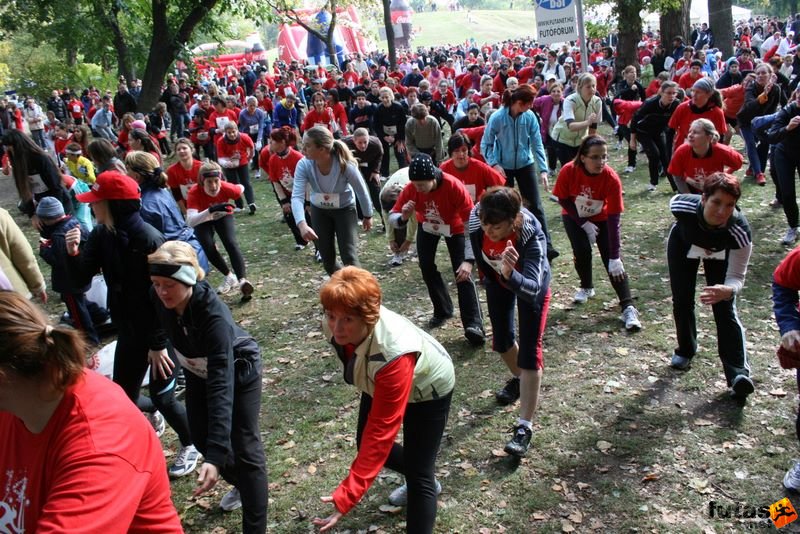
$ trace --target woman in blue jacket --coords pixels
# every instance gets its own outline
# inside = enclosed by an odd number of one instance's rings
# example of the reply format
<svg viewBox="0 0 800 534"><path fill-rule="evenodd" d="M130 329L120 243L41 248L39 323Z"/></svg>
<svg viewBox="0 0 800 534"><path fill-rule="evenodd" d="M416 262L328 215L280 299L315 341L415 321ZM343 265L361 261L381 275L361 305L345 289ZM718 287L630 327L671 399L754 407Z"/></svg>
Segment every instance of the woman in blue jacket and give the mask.
<svg viewBox="0 0 800 534"><path fill-rule="evenodd" d="M491 116L485 129L481 144L481 151L487 163L504 176L509 187L513 187L515 178L518 182L520 192L527 205L541 225L547 240L547 259L552 260L560 254L553 248L535 176L534 161L544 188L549 191L547 167L544 148L538 120L531 110L536 94L535 90L528 84L523 84L513 91L507 89L503 95L503 107Z"/></svg>

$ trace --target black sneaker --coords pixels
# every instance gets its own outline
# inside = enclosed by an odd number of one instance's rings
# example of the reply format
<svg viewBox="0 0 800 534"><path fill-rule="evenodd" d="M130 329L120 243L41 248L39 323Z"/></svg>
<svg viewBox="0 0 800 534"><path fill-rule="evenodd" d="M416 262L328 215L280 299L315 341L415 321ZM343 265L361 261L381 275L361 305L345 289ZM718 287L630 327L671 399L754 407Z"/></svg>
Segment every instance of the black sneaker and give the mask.
<svg viewBox="0 0 800 534"><path fill-rule="evenodd" d="M741 402L745 402L748 396L754 392L754 385L752 380L748 376L742 375L737 375L733 381L731 395L734 399Z"/></svg>
<svg viewBox="0 0 800 534"><path fill-rule="evenodd" d="M257 207L255 203L251 203L250 205L249 203L249 213L250 215L254 215L256 213Z"/></svg>
<svg viewBox="0 0 800 534"><path fill-rule="evenodd" d="M498 390L495 394L497 402L502 405L508 405L517 401L520 396L520 381L519 377L513 377L507 381L507 382L502 389Z"/></svg>
<svg viewBox="0 0 800 534"><path fill-rule="evenodd" d="M428 328L437 328L443 325L450 319L453 317L451 313L450 315L438 316L434 315L428 322Z"/></svg>
<svg viewBox="0 0 800 534"><path fill-rule="evenodd" d="M484 345L485 341L485 334L481 327L474 326L470 326L465 329L465 337L472 346L480 346Z"/></svg>
<svg viewBox="0 0 800 534"><path fill-rule="evenodd" d="M551 248L547 250L547 256L548 262L552 262L555 259L560 256L560 252L553 248Z"/></svg>
<svg viewBox="0 0 800 534"><path fill-rule="evenodd" d="M504 450L507 454L518 457L522 457L525 456L529 448L532 435L532 431L528 428L522 425L519 425L514 428L513 436L511 440L505 445Z"/></svg>

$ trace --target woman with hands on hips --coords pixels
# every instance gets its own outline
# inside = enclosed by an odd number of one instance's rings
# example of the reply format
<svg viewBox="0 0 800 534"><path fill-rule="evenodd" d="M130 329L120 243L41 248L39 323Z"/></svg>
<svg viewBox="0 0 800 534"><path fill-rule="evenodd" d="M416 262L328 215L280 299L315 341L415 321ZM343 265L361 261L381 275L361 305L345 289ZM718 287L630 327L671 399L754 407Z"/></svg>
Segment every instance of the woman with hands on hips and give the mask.
<svg viewBox="0 0 800 534"><path fill-rule="evenodd" d="M268 496L267 477L264 451L260 436L259 415L261 404L261 359L259 346L253 338L235 323L228 308L204 278L193 247L183 242L167 241L147 259L152 288L150 295L159 322L173 346L175 354L186 372L186 402L191 434L206 460L200 467L195 497L213 488L221 477L235 487L222 498L220 505L225 512L243 508L242 533L266 533Z"/></svg>
<svg viewBox="0 0 800 534"><path fill-rule="evenodd" d="M575 265L581 284L573 299L575 304L582 304L595 295L592 278L592 246L596 244L612 285L619 299L626 330L635 331L641 329L638 313L633 304L627 274L622 263L620 249L620 222L623 209L622 186L618 175L608 164L607 142L599 135L589 135L583 140L573 161L563 166L560 172L553 192L562 207L562 220L572 247Z"/></svg>
<svg viewBox="0 0 800 534"><path fill-rule="evenodd" d="M735 175L716 173L704 180L703 195L676 195L670 202L670 209L676 220L670 231L667 244L667 256L678 345L671 357L671 367L681 370L688 369L697 350L697 339L694 295L698 268L702 259L707 284L700 295L701 304L712 307L717 333L718 352L732 397L742 403L754 390L746 349L743 326L739 320L736 308L736 296L743 286L752 247L751 229L747 220L736 205L741 195L741 188Z"/></svg>

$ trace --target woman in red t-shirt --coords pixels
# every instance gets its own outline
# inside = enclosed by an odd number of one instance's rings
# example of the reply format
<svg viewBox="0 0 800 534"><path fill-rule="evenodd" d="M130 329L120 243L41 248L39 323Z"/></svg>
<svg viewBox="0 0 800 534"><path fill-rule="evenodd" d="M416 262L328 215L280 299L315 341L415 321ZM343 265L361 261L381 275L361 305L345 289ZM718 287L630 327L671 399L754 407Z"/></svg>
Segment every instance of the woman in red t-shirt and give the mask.
<svg viewBox="0 0 800 534"><path fill-rule="evenodd" d="M244 260L236 238L233 214L235 208L228 202L240 198L244 190L244 185L230 183L223 180L221 167L216 162L207 162L199 168L199 183L190 189L186 200L187 210L187 224L193 227L196 235L211 264L225 276L223 283L217 290L218 293L224 294L238 287L242 294L242 301L250 300L254 289L251 283L245 278L246 272ZM233 273L217 249L214 239L215 233L219 236L231 262Z"/></svg>
<svg viewBox="0 0 800 534"><path fill-rule="evenodd" d="M133 130L133 123L136 119L132 113L125 113L121 120L121 126L119 130L117 141L118 146L122 149L123 154L130 150L129 141L130 132Z"/></svg>
<svg viewBox="0 0 800 534"><path fill-rule="evenodd" d="M168 179L168 186L180 207L182 212L186 214L186 201L189 189L198 183L199 171L202 164L199 160L193 158L194 148L193 144L188 139L182 138L177 141L174 146L174 150L179 160L169 167L166 172Z"/></svg>
<svg viewBox="0 0 800 534"><path fill-rule="evenodd" d="M695 119L702 118L707 118L713 123L720 135L724 135L727 129L723 108L721 95L710 78L704 77L697 81L692 88L691 100L682 103L678 106L670 119L668 126L675 131L673 146L674 151L685 142L690 126Z"/></svg>
<svg viewBox="0 0 800 534"><path fill-rule="evenodd" d="M176 510L171 501L167 469L159 439L146 419L120 388L104 377L86 368L85 356L87 347L78 331L61 326L50 326L44 314L26 298L12 291L0 291L0 374L2 381L0 400L0 434L4 438L0 451L0 466L6 490L0 524L1 532L86 532L183 533Z"/></svg>
<svg viewBox="0 0 800 534"><path fill-rule="evenodd" d="M281 128L272 131L269 136L270 140L268 150L271 155L264 170L269 177L283 212L283 216L296 241L295 250L303 250L307 243L298 229L291 211L291 199L295 170L298 163L304 156L291 146L294 139L294 134L292 130ZM310 203L306 200L306 221L310 223L311 219L308 209Z"/></svg>
<svg viewBox="0 0 800 534"><path fill-rule="evenodd" d="M312 97L312 107L308 112L305 117L302 124L302 131L304 132L315 126L321 126L326 128L333 134L336 130L336 122L331 109L326 106L326 102L324 94L318 91Z"/></svg>
<svg viewBox="0 0 800 534"><path fill-rule="evenodd" d="M215 144L212 140L212 135L210 131L212 127L212 123L207 120L207 111L201 108L198 108L189 124L188 129L191 141L196 148L195 158L200 159L200 150L202 147L205 158L214 161L216 158Z"/></svg>
<svg viewBox="0 0 800 534"><path fill-rule="evenodd" d="M637 310L633 305L627 274L622 263L620 251L620 221L623 210L622 185L617 173L607 164L608 157L606 140L597 135L589 135L582 141L575 159L562 167L553 191L562 207L562 220L573 250L575 267L582 285L573 298L575 303L582 304L595 295L592 277L592 245L596 244L613 286L619 298L623 321L627 330L636 331L641 328Z"/></svg>
<svg viewBox="0 0 800 534"><path fill-rule="evenodd" d="M728 145L718 143L720 136L712 122L707 119L696 119L690 126L686 143L680 146L674 153L668 168L668 173L673 176L676 185L680 193L691 193L698 194L702 192L705 178L717 172L724 172L730 174L741 168L743 161L742 155Z"/></svg>
<svg viewBox="0 0 800 534"><path fill-rule="evenodd" d="M243 185L245 198L249 206L249 215L254 215L256 211L253 189L249 177L249 163L252 159L255 148L254 141L247 135L240 135L236 121L228 121L224 127L224 133L216 141L216 151L219 163L224 170L226 180L231 183ZM241 198L237 198L236 206L241 209L243 205Z"/></svg>
<svg viewBox="0 0 800 534"><path fill-rule="evenodd" d="M457 178L463 182L473 202L477 202L481 197L486 189L495 186L505 186L505 178L493 168L484 162L470 157L471 144L469 138L461 132L457 132L450 137L448 144L448 154L450 158L440 165L440 170Z"/></svg>

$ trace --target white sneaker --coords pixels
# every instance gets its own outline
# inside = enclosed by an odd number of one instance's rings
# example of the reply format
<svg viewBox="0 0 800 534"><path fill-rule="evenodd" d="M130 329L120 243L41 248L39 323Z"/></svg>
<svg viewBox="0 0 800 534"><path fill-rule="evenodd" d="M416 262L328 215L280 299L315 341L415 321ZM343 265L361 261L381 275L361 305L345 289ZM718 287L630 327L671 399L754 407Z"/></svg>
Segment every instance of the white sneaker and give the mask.
<svg viewBox="0 0 800 534"><path fill-rule="evenodd" d="M792 245L796 241L798 237L798 228L789 228L786 233L782 240L782 244L788 246Z"/></svg>
<svg viewBox="0 0 800 534"><path fill-rule="evenodd" d="M593 298L595 295L595 290L592 288L580 288L575 294L573 298L573 302L578 304L582 304L586 302L589 298Z"/></svg>
<svg viewBox="0 0 800 534"><path fill-rule="evenodd" d="M227 493L223 496L220 502L220 508L226 512L230 512L242 507L241 497L238 489L234 487Z"/></svg>
<svg viewBox="0 0 800 534"><path fill-rule="evenodd" d="M789 471L788 470L783 479L783 484L786 489L792 491L796 492L800 492L800 461L797 461Z"/></svg>
<svg viewBox="0 0 800 534"><path fill-rule="evenodd" d="M393 491L390 495L388 500L391 505L396 506L406 506L407 502L408 494L408 489L407 484L404 484ZM442 492L442 487L439 481L435 479L435 487L437 496Z"/></svg>
<svg viewBox="0 0 800 534"><path fill-rule="evenodd" d="M178 478L186 475L194 471L197 465L200 455L194 445L189 445L180 449L175 461L169 469L168 471L170 478Z"/></svg>
<svg viewBox="0 0 800 534"><path fill-rule="evenodd" d="M635 171L635 167L631 166L627 166L624 170L624 174L629 174L634 172Z"/></svg>
<svg viewBox="0 0 800 534"><path fill-rule="evenodd" d="M622 320L625 324L626 330L631 331L636 331L640 330L642 326L640 321L638 312L633 305L629 305L623 310L622 315Z"/></svg>
<svg viewBox="0 0 800 534"><path fill-rule="evenodd" d="M155 431L158 437L160 437L164 434L165 430L165 421L163 415L157 410L151 413L146 413L145 415Z"/></svg>
<svg viewBox="0 0 800 534"><path fill-rule="evenodd" d="M650 192L655 192L657 188L658 187L652 184L648 184L647 187L647 191Z"/></svg>
<svg viewBox="0 0 800 534"><path fill-rule="evenodd" d="M217 294L225 294L239 287L239 283L236 276L233 272L229 272L221 285L217 289Z"/></svg>
<svg viewBox="0 0 800 534"><path fill-rule="evenodd" d="M399 254L394 254L390 261L389 260L389 265L394 267L402 265L403 261L403 255L398 253Z"/></svg>

